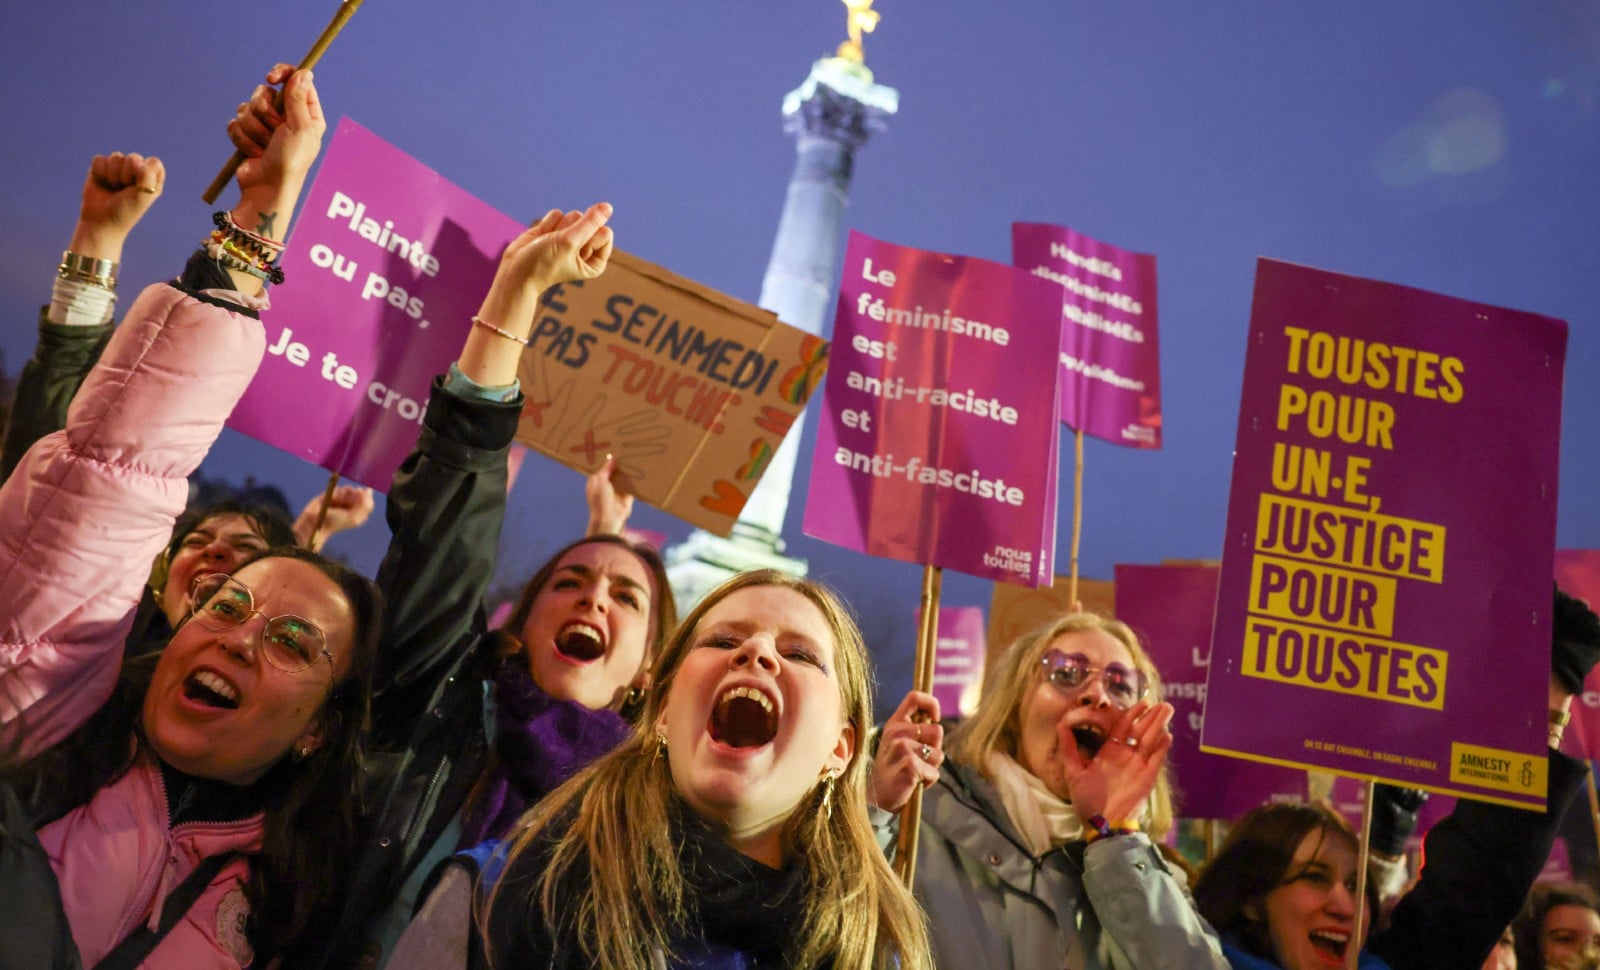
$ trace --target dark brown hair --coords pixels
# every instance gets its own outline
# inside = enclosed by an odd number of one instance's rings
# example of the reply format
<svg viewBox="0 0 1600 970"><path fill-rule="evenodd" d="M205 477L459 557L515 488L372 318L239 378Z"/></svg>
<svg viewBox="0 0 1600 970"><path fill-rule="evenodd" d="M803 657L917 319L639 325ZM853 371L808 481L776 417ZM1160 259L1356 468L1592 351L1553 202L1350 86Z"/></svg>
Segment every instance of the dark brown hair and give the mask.
<svg viewBox="0 0 1600 970"><path fill-rule="evenodd" d="M1600 913L1600 895L1587 885L1576 883L1539 883L1533 887L1521 911L1511 925L1513 930L1519 970L1542 970L1546 967L1542 947L1542 933L1544 922L1552 910L1560 906L1576 906Z"/></svg>
<svg viewBox="0 0 1600 970"><path fill-rule="evenodd" d="M1296 852L1308 834L1318 833L1317 851L1328 838L1346 840L1353 848L1358 842L1347 820L1325 804L1279 804L1259 806L1236 822L1218 855L1204 869L1193 887L1196 907L1222 938L1250 954L1265 959L1276 960L1262 906L1266 894L1301 874L1292 870ZM1367 910L1370 921L1376 921L1379 910L1376 883L1370 876L1366 883Z"/></svg>
<svg viewBox="0 0 1600 970"><path fill-rule="evenodd" d="M263 966L274 956L314 955L331 933L340 908L349 846L354 844L359 803L358 783L381 625L381 597L375 585L346 566L296 545L268 549L240 564L278 557L310 562L338 586L351 609L351 647L347 669L331 691L320 713L322 744L304 760L284 756L254 787L263 793L265 829L261 854L254 859L245 892L251 905L250 939ZM148 746L141 724L142 701L162 652L157 650L124 660L113 696L75 732L53 748L3 773L3 779L12 783L38 826L90 801L96 792L124 775Z"/></svg>
<svg viewBox="0 0 1600 970"><path fill-rule="evenodd" d="M590 544L604 544L616 546L633 553L644 565L652 580L649 638L645 655L645 665L649 667L669 633L677 627L676 603L664 565L658 553L648 545L630 542L621 536L607 534L584 537L563 547L546 560L525 586L513 610L500 629L519 639L531 613L534 602L549 584L555 572L565 557L574 550Z"/></svg>

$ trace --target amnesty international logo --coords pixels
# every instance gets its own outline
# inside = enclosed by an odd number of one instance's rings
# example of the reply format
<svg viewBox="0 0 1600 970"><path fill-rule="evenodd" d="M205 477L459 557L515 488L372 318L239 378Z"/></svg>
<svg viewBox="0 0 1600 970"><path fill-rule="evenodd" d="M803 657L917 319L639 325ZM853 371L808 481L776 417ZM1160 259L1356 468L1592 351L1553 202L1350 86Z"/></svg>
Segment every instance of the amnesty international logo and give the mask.
<svg viewBox="0 0 1600 970"><path fill-rule="evenodd" d="M1545 759L1531 757L1523 753L1456 743L1451 747L1450 780L1459 784L1514 793L1520 795L1544 796L1546 792L1548 764Z"/></svg>

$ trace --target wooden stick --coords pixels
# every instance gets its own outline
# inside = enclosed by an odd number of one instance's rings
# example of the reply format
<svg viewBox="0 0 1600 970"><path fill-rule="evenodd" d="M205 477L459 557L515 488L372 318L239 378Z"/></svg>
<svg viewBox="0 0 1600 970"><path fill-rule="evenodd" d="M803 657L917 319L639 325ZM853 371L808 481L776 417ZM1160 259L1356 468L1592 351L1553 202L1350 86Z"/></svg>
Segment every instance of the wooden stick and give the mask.
<svg viewBox="0 0 1600 970"><path fill-rule="evenodd" d="M1347 970L1357 970L1360 951L1365 938L1361 931L1366 914L1366 892L1368 880L1368 865L1370 854L1370 828L1375 795L1375 781L1369 777L1365 781L1364 807L1359 836L1356 876L1354 930L1345 954ZM1372 914L1372 918L1376 919L1377 914Z"/></svg>
<svg viewBox="0 0 1600 970"><path fill-rule="evenodd" d="M339 9L307 54L298 65L297 70L309 70L316 65L332 42L360 6L363 0L342 0ZM213 204L246 158L242 152L236 150L204 192L202 198L206 204ZM279 97L281 103L281 91Z"/></svg>
<svg viewBox="0 0 1600 970"><path fill-rule="evenodd" d="M938 616L942 582L942 567L925 565L923 577L917 651L914 664L913 690L926 693L931 691L937 642ZM923 789L919 784L901 813L896 843L895 870L909 890L913 885L917 851Z"/></svg>
<svg viewBox="0 0 1600 970"><path fill-rule="evenodd" d="M1079 554L1082 514L1083 452L1083 432L1076 429L1074 435L1075 447L1074 497L1070 551L1069 604L1077 604L1078 598Z"/></svg>
<svg viewBox="0 0 1600 970"><path fill-rule="evenodd" d="M331 474L324 492L315 525L310 536L307 541L307 547L313 551L318 551L319 547L317 540L325 522L329 506L340 478L338 471Z"/></svg>
<svg viewBox="0 0 1600 970"><path fill-rule="evenodd" d="M1597 796L1596 783L1592 769L1586 776L1586 784L1591 816L1591 823L1594 827L1597 840L1597 846L1600 846L1600 796Z"/></svg>

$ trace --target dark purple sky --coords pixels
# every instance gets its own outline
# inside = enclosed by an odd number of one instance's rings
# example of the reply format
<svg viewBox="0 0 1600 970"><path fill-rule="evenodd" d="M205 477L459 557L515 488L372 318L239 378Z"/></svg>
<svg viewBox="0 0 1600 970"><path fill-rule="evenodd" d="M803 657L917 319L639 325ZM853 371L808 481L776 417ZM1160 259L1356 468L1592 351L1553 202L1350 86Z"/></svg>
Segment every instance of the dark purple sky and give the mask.
<svg viewBox="0 0 1600 970"><path fill-rule="evenodd" d="M878 80L901 90L902 112L858 157L848 225L895 243L1007 261L1012 220L1057 222L1159 258L1166 449L1152 454L1087 443L1082 559L1086 575L1109 578L1113 563L1219 555L1255 259L1262 254L1560 317L1570 322L1558 536L1562 547L1600 547L1600 127L1600 6L1586 0L1451 3L1185 4L878 0L883 22L866 47ZM756 299L794 156L778 115L782 96L844 37L844 8L837 1L504 3L368 0L317 72L329 114L347 114L507 213L525 215L609 198L622 247L738 297ZM220 128L268 62L298 59L333 11L330 0L248 8L180 0L143 5L85 0L69 4L13 3L0 38L0 299L12 309L0 345L13 372L32 345L34 316L73 221L80 179L93 152L120 149L160 154L169 166L168 192L129 245L123 290L172 273L209 225L197 194L229 152ZM904 686L919 569L844 553L798 535L803 482L789 511L790 547L861 606L892 690ZM583 527L579 478L534 457L514 496L501 560L509 584ZM298 500L318 488L325 474L230 433L208 462L207 473L238 479L249 473L279 482ZM334 545L362 568L375 568L387 534L380 524ZM987 604L989 584L948 575L946 603ZM635 524L679 535L685 527L647 510Z"/></svg>

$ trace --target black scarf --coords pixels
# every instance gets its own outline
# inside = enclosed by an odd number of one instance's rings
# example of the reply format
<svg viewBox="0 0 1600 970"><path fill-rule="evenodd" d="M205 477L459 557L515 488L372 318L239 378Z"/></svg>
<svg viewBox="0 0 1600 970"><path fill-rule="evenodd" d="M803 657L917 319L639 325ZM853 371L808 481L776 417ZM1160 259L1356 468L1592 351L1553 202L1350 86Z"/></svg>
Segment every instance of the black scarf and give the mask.
<svg viewBox="0 0 1600 970"><path fill-rule="evenodd" d="M697 970L782 970L801 927L806 884L802 867L793 864L779 871L738 853L715 829L674 798L670 823L688 898L686 922L671 933L676 967ZM570 813L553 821L528 850L512 861L499 881L503 896L515 893L524 905L497 905L489 914L489 943L497 966L582 970L588 966L578 941L585 931L566 923L553 932L538 915L537 893L555 845L570 827ZM573 885L560 887L557 898L570 898L580 890L582 876L568 876Z"/></svg>

